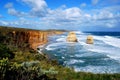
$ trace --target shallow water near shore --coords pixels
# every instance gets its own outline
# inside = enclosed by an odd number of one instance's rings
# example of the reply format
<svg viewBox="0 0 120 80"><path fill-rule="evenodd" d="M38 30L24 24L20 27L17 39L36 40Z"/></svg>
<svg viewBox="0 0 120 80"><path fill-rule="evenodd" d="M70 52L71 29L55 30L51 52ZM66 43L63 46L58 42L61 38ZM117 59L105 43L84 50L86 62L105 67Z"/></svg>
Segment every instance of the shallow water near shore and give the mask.
<svg viewBox="0 0 120 80"><path fill-rule="evenodd" d="M85 33L79 31L75 31L76 34L78 39L78 42L74 43L75 42L66 42L66 38L68 34L69 33L65 33L61 35L50 36L49 38L49 42L44 48L42 51L42 52L46 53L51 56L51 58L57 59L61 65L62 64L64 66L71 67L75 69L75 71L93 72L94 73L120 73L120 33L118 32L89 32ZM86 44L86 38L88 35L92 35L94 39L94 44Z"/></svg>

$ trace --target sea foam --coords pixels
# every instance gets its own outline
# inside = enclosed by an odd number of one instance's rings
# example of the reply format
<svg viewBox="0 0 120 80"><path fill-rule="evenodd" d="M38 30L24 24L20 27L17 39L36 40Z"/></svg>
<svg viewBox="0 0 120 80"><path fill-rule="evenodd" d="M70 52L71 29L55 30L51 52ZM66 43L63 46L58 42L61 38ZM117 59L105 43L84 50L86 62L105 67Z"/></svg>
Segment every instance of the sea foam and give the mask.
<svg viewBox="0 0 120 80"><path fill-rule="evenodd" d="M77 39L78 37L78 42L76 43L66 42L66 40L67 34L64 34L56 37L54 38L53 36L53 39L56 39L56 43L54 42L47 45L46 48L48 51L51 50L55 51L55 56L60 57L62 57L59 59L62 59L65 65L70 67L74 67L75 69L75 71L81 71L97 73L118 73L120 72L119 68L120 70L119 64L120 66L120 39L112 36L100 36L92 35L94 39L94 44L86 44L86 39L88 35L89 34L83 33L78 31L77 33L76 31ZM109 66L107 65L92 65L90 59L91 60L94 60L94 58L98 59L102 61L104 61L104 59L107 59ZM78 66L78 64L87 64L83 67L84 66ZM74 49L71 53L70 49L71 49L74 48ZM86 60L89 58L90 60ZM98 63L93 63L96 64Z"/></svg>
<svg viewBox="0 0 120 80"><path fill-rule="evenodd" d="M81 71L87 72L100 73L116 73L117 71L117 69L116 68L112 66L113 67L109 66L97 66L87 65L89 66L82 67L74 66L74 68L76 72Z"/></svg>
<svg viewBox="0 0 120 80"><path fill-rule="evenodd" d="M86 62L82 60L70 59L69 61L65 61L64 64L71 65L77 63L82 63Z"/></svg>
<svg viewBox="0 0 120 80"><path fill-rule="evenodd" d="M63 42L59 42L57 43L52 43L46 46L46 49L49 50L53 50L57 48L57 46L63 45L65 43Z"/></svg>
<svg viewBox="0 0 120 80"><path fill-rule="evenodd" d="M105 37L101 36L94 36L95 39L100 40L107 44L115 47L120 48L120 39L118 38L113 37L109 36L103 36Z"/></svg>
<svg viewBox="0 0 120 80"><path fill-rule="evenodd" d="M105 41L104 42L115 47L120 48L120 39L114 37L106 36L105 37Z"/></svg>

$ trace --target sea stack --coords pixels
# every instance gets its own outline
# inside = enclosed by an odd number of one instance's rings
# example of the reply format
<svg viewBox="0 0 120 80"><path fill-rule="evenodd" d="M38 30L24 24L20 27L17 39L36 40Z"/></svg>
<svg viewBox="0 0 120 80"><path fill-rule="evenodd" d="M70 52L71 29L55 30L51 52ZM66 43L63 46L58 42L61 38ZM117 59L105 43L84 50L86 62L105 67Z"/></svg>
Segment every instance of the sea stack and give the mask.
<svg viewBox="0 0 120 80"><path fill-rule="evenodd" d="M94 40L93 41L93 36L90 35L88 36L87 37L86 43L89 44L93 44Z"/></svg>
<svg viewBox="0 0 120 80"><path fill-rule="evenodd" d="M70 42L78 42L75 32L69 32L69 33L67 37L67 41Z"/></svg>

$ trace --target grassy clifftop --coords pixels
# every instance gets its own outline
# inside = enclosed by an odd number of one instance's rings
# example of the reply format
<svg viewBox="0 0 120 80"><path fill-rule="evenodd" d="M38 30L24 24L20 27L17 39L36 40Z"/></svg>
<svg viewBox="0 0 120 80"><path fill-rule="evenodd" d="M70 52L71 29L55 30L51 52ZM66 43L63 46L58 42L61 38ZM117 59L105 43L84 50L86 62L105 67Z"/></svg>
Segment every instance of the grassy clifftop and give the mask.
<svg viewBox="0 0 120 80"><path fill-rule="evenodd" d="M14 28L0 27L0 80L120 80L120 74L97 74L82 72L75 72L74 69L69 68L65 67L62 66L58 64L57 60L49 60L49 59L45 53L41 54L40 54L36 51L31 48L25 47L29 45L29 43L24 41L20 43L22 46L19 45L14 43L14 38L11 38L11 36L9 32L16 31L32 31L28 29L20 29ZM39 31L37 30L31 30L34 31ZM44 32L46 32L45 30Z"/></svg>

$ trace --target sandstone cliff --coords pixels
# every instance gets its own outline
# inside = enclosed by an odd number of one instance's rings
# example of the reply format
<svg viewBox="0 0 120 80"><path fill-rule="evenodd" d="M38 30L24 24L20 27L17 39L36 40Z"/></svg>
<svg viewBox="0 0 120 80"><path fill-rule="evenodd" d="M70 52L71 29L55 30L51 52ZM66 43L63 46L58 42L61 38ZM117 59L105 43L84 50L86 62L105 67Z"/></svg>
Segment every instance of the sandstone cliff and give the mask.
<svg viewBox="0 0 120 80"><path fill-rule="evenodd" d="M28 47L33 48L31 49L36 49L38 46L46 43L48 39L47 40L48 35L47 32L35 31L14 31L11 33L14 41L16 45L21 45L21 42L28 43Z"/></svg>
<svg viewBox="0 0 120 80"><path fill-rule="evenodd" d="M51 35L60 34L63 32L57 31L59 32L53 31L54 32L50 31L52 32L46 31L24 31L26 32L22 31L15 31L17 32L13 31L12 33L14 38L15 43L17 44L21 44L21 42L24 42L29 44L29 46L27 47L29 47L36 50L38 46L44 44L48 42L48 36Z"/></svg>
<svg viewBox="0 0 120 80"><path fill-rule="evenodd" d="M19 48L25 48L23 47L27 48L25 47L30 48L31 48L35 50L36 50L38 46L44 44L48 42L48 36L50 35L61 34L64 32L62 31L57 31L53 30L55 31L51 30L45 31L34 30L22 29L7 28L3 29L5 28L0 28L0 30L2 33L3 36L4 34L7 38L7 39L3 41L6 43L13 44Z"/></svg>

